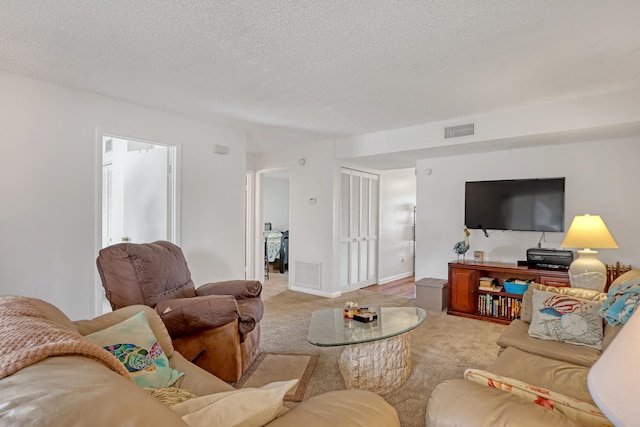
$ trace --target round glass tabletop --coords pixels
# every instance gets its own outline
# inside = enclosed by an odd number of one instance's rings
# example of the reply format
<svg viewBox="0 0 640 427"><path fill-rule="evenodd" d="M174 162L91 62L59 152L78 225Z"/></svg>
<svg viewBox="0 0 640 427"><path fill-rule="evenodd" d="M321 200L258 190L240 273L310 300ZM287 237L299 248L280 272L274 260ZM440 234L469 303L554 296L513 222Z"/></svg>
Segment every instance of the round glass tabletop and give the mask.
<svg viewBox="0 0 640 427"><path fill-rule="evenodd" d="M369 311L377 314L377 319L371 322L362 322L357 320L345 318L343 308L331 308L314 311L311 315L308 338L309 343L319 346L340 346L374 341L388 338L405 333L419 326L427 317L424 309L412 307L369 307Z"/></svg>

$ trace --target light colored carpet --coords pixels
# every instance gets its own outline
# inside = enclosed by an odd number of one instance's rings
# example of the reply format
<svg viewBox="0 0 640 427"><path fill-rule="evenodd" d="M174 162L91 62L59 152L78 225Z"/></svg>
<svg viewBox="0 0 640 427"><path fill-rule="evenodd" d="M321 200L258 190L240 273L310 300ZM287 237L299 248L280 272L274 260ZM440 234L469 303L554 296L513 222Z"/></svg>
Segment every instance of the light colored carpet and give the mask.
<svg viewBox="0 0 640 427"><path fill-rule="evenodd" d="M284 401L288 401L297 402L302 401L307 387L317 362L319 355L315 354L308 355L304 354L292 354L272 353L262 352L243 375L235 386L238 388L258 388L273 382L299 379L298 383L284 396Z"/></svg>
<svg viewBox="0 0 640 427"><path fill-rule="evenodd" d="M496 358L498 349L495 341L505 328L503 325L451 316L438 312L428 312L426 321L413 331L412 354L413 371L408 380L398 389L383 396L398 412L403 427L420 427L425 425L426 408L429 395L436 385L448 379L461 378L466 368L484 368ZM337 362L342 347L316 347L307 342L310 313L316 309L332 307L342 307L346 301L356 301L362 305L375 306L414 306L414 299L384 295L364 290L354 291L334 299L315 296L287 290L286 275L272 274L270 280L266 281L262 295L265 306L265 316L261 323L261 338L260 351L279 353L321 354L305 394L305 399L328 391L346 389ZM285 403L289 408L296 403Z"/></svg>

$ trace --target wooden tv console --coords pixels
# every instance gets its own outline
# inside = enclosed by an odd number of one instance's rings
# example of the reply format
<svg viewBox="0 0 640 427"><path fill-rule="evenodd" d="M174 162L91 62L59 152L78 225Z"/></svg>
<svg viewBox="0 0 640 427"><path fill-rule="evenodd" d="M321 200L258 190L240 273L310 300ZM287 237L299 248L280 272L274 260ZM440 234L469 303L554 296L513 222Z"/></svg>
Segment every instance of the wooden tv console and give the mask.
<svg viewBox="0 0 640 427"><path fill-rule="evenodd" d="M449 291L448 314L505 324L518 317L522 295L499 292L480 291L479 286L480 277L494 277L499 285L503 285L504 280L512 278L527 280L533 279L537 283L549 286L570 286L567 270L557 270L534 268L506 263L488 262L477 262L464 260L449 262L448 267L448 283Z"/></svg>

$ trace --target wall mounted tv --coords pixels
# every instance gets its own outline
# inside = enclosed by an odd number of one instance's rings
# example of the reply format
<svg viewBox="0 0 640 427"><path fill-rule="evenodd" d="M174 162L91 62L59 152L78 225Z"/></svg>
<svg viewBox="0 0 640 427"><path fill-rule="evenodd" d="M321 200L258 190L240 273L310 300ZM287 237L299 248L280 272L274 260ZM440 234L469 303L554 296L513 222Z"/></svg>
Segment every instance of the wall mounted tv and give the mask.
<svg viewBox="0 0 640 427"><path fill-rule="evenodd" d="M564 232L564 200L565 178L545 178L541 179L523 179L465 182L465 225L471 229L480 229L549 232Z"/></svg>

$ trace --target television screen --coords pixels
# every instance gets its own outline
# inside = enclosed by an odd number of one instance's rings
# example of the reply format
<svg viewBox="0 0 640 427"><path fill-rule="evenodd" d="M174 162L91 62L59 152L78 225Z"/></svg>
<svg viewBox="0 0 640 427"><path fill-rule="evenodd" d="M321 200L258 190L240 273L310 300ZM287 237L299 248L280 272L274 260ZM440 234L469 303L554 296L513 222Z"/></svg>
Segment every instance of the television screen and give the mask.
<svg viewBox="0 0 640 427"><path fill-rule="evenodd" d="M465 187L465 225L471 229L482 229L551 232L564 232L564 190L565 178L547 178L545 179L528 179L466 182Z"/></svg>

